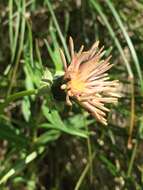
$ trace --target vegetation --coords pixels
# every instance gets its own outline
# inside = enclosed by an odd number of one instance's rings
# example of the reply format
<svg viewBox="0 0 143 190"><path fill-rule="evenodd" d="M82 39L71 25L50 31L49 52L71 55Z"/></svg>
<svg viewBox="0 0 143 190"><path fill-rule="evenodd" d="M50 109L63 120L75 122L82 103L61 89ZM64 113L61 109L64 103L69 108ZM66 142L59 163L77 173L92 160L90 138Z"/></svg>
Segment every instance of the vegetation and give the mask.
<svg viewBox="0 0 143 190"><path fill-rule="evenodd" d="M140 0L74 0L61 1L43 0L0 0L0 99L0 190L78 190L80 189L85 190L98 189L104 190L113 189L117 190L124 189L129 190L134 189L141 190L143 186L143 155L142 151L143 143L143 79L142 75L143 71L143 59L142 55L143 49L143 21L142 17L143 9L143 2ZM75 49L78 50L83 43L87 50L96 40L100 40L100 47L104 44L106 51L106 55L112 54L111 62L115 65L110 71L111 78L120 81L119 91L122 95L117 105L109 105L111 111L108 115L108 126L102 125L80 106L74 102L72 108L66 105L65 95L60 87L63 82L63 65L60 57L59 48L63 49L69 64L70 58L68 45L69 35L74 39Z"/></svg>

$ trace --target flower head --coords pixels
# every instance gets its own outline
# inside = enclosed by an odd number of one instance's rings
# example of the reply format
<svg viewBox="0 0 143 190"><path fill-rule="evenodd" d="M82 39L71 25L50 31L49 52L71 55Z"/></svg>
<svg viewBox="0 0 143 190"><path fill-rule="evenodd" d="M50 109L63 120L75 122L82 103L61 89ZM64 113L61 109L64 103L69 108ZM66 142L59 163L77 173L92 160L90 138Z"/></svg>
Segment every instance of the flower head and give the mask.
<svg viewBox="0 0 143 190"><path fill-rule="evenodd" d="M70 99L71 98L77 100L79 104L87 110L99 121L105 125L107 125L106 114L110 110L104 105L107 103L116 103L119 96L119 93L117 93L117 88L118 84L119 84L117 80L110 81L109 78L110 79L107 72L112 66L113 65L109 63L111 56L110 56L104 60L103 58L102 58L105 52L104 50L103 52L104 47L98 48L99 44L99 41L95 42L92 46L88 51L83 51L84 47L82 45L78 53L74 52L74 44L72 39L70 36L69 42L70 46L71 62L69 66L67 65L65 57L62 50L60 50L62 61L64 65L65 74L64 75L65 84L64 84L60 87L65 90L66 90L67 94L67 104L72 105Z"/></svg>

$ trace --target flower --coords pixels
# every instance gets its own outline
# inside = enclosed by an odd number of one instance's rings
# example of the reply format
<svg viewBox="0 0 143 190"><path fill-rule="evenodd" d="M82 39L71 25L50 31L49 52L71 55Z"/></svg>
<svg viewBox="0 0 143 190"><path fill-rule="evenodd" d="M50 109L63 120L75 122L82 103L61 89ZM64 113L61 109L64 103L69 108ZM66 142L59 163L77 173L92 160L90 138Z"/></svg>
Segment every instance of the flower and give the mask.
<svg viewBox="0 0 143 190"><path fill-rule="evenodd" d="M64 77L65 84L61 85L61 89L65 90L67 94L66 99L68 105L72 105L70 98L75 99L78 103L92 114L97 120L107 126L106 112L111 111L104 105L107 103L116 103L118 98L120 96L117 90L118 84L119 84L118 80L109 81L110 79L107 72L113 65L109 63L111 56L105 59L102 58L106 51L103 51L104 47L98 48L99 44L99 41L95 42L92 46L88 51L83 51L84 47L83 45L78 52L74 52L74 44L72 39L70 36L69 41L71 58L71 62L69 66L67 64L64 54L62 50L60 50L61 57L64 67L65 72Z"/></svg>

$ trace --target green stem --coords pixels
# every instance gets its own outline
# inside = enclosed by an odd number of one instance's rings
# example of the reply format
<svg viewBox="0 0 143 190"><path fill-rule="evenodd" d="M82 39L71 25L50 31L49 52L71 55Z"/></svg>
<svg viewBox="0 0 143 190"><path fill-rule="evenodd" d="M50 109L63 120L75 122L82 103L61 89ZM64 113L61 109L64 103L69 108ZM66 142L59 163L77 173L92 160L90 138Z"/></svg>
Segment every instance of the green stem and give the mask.
<svg viewBox="0 0 143 190"><path fill-rule="evenodd" d="M88 171L91 167L90 163L91 165L91 162L89 162L86 166L81 175L77 182L75 187L74 190L79 190L80 187ZM94 153L91 158L91 160L92 162L95 156L95 153Z"/></svg>
<svg viewBox="0 0 143 190"><path fill-rule="evenodd" d="M15 100L25 96L29 96L35 94L39 93L38 92L38 90L34 89L32 90L27 91L27 90L12 94L13 95L8 96L2 104L0 104L0 113L3 112L4 108L11 102Z"/></svg>
<svg viewBox="0 0 143 190"><path fill-rule="evenodd" d="M138 145L138 141L136 141L134 147L133 151L132 152L131 158L128 169L127 173L127 177L130 177L131 175L132 170L135 159Z"/></svg>
<svg viewBox="0 0 143 190"><path fill-rule="evenodd" d="M92 182L93 171L92 158L92 149L91 145L90 136L88 136L87 141L88 154L88 158L90 165L90 182ZM84 115L84 120L85 126L87 133L89 133L87 124L86 123L86 118Z"/></svg>
<svg viewBox="0 0 143 190"><path fill-rule="evenodd" d="M12 18L13 14L13 0L9 0L9 37L10 41L11 55L13 54L13 47L12 49L13 43L13 22Z"/></svg>

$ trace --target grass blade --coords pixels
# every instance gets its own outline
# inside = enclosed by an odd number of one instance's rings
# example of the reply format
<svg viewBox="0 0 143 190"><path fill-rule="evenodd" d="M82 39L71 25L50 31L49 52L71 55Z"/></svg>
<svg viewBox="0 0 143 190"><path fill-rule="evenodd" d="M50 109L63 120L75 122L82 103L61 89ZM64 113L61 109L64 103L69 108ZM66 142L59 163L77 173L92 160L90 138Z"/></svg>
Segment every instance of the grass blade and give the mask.
<svg viewBox="0 0 143 190"><path fill-rule="evenodd" d="M133 73L130 65L125 55L121 45L113 29L112 28L112 27L103 11L102 10L101 6L100 5L97 1L93 0L90 0L90 1L94 8L99 14L103 20L109 32L109 33L113 39L123 59L125 65L127 69L129 77L132 79L133 77Z"/></svg>
<svg viewBox="0 0 143 190"><path fill-rule="evenodd" d="M140 66L138 58L133 44L131 39L128 34L128 33L125 28L120 17L118 13L113 5L110 0L107 0L105 1L108 6L110 9L114 17L120 28L121 29L124 36L126 40L132 56L133 60L135 64L138 75L142 89L142 93L143 91L143 80Z"/></svg>
<svg viewBox="0 0 143 190"><path fill-rule="evenodd" d="M13 18L12 20L13 12L13 0L9 0L9 34L10 44L11 54L13 54Z"/></svg>
<svg viewBox="0 0 143 190"><path fill-rule="evenodd" d="M8 95L10 94L16 78L16 74L18 69L20 59L23 48L24 43L25 29L25 11L26 13L25 7L26 9L25 4L25 0L23 0L22 3L22 15L21 24L20 37L19 44L19 48L16 58L15 64L12 75L11 80L11 82L8 89L7 94ZM19 1L19 6L21 6L21 1Z"/></svg>
<svg viewBox="0 0 143 190"><path fill-rule="evenodd" d="M65 52L67 57L68 61L70 61L70 57L68 49L63 35L62 33L59 25L54 12L52 8L51 4L49 0L46 0L47 5L51 14L54 24L58 33L59 37L61 41Z"/></svg>

